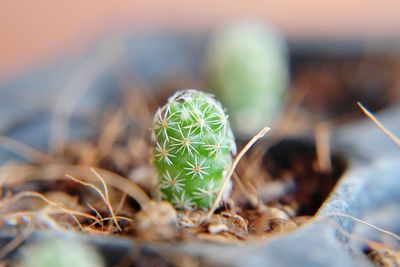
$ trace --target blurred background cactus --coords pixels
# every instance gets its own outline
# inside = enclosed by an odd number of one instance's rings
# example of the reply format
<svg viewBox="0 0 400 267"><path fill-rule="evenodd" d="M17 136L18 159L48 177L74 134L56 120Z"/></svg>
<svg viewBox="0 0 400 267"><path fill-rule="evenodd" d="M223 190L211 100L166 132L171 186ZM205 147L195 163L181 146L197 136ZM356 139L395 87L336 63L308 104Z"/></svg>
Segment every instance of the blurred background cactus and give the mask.
<svg viewBox="0 0 400 267"><path fill-rule="evenodd" d="M85 244L74 239L51 238L31 243L24 248L16 266L21 267L75 267L103 267L105 265L101 256L93 247Z"/></svg>
<svg viewBox="0 0 400 267"><path fill-rule="evenodd" d="M215 100L211 95L194 90L179 91L169 99L167 104L158 110L154 118L153 131L153 137L155 144L153 156L153 161L159 173L160 191L162 198L174 204L175 208L188 209L196 206L206 209L210 208L215 198L216 194L221 188L224 176L232 161L232 155L236 149L234 138L226 115L220 103Z"/></svg>
<svg viewBox="0 0 400 267"><path fill-rule="evenodd" d="M252 22L240 22L221 29L211 38L206 55L206 73L210 87L216 95L228 109L234 129L240 136L245 137L251 136L264 126L273 124L278 118L283 105L284 92L288 84L289 72L287 49L285 41L278 32L271 28Z"/></svg>

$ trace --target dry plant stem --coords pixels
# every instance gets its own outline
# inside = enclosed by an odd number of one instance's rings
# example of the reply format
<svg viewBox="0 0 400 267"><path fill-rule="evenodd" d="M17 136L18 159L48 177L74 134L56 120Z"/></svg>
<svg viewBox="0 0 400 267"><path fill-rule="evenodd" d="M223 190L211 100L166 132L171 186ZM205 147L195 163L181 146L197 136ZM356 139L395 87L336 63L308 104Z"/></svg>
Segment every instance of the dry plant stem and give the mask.
<svg viewBox="0 0 400 267"><path fill-rule="evenodd" d="M0 260L1 260L5 259L8 255L18 247L30 236L33 231L33 229L29 227L25 229L11 241L1 248L0 253Z"/></svg>
<svg viewBox="0 0 400 267"><path fill-rule="evenodd" d="M89 214L82 212L72 210L66 211L61 210L55 211L29 211L23 210L25 211L20 211L2 214L1 217L4 218L26 217L28 217L40 215L45 215L48 220L48 215L58 215L63 214L63 215L67 214L71 216L77 224L80 229L81 230L85 230L84 229L81 224L77 218L77 216L79 216L90 219L95 220L97 223L98 219L97 218ZM49 224L54 225L54 220L51 220ZM63 228L57 227L58 231L59 230Z"/></svg>
<svg viewBox="0 0 400 267"><path fill-rule="evenodd" d="M99 224L104 225L103 223L104 221L108 221L116 219L121 219L129 222L133 222L133 220L127 217L123 216L116 216L114 217L106 217L102 218L99 220L92 223L86 227L85 226L85 230L86 228L90 228L99 223Z"/></svg>
<svg viewBox="0 0 400 267"><path fill-rule="evenodd" d="M87 204L87 205L91 210L95 212L97 217L99 218L99 222L101 222L101 225L103 229L104 224L102 222L103 217L101 215L98 211L98 210L93 207L93 206L88 203Z"/></svg>
<svg viewBox="0 0 400 267"><path fill-rule="evenodd" d="M334 226L338 232L349 239L357 240L364 243L369 245L369 246L373 245L383 250L393 252L393 254L400 253L395 250L391 248L390 248L383 244L377 243L368 239L361 235L352 234L350 233L337 222L331 218L327 217L323 217L323 219L326 219L328 223ZM353 217L350 219L355 219L361 223L365 223L364 221L357 219L352 216L348 218ZM378 231L382 230L379 227ZM383 230L387 232L389 231Z"/></svg>
<svg viewBox="0 0 400 267"><path fill-rule="evenodd" d="M326 173L330 173L332 168L332 165L330 157L330 128L329 123L325 122L320 122L322 123L318 123L315 129L316 150L318 166L319 166L319 170Z"/></svg>
<svg viewBox="0 0 400 267"><path fill-rule="evenodd" d="M83 232L84 231L97 224L102 224L102 222L107 221L114 220L114 218L112 217L104 217L101 219L99 219L89 214L72 210L71 212L66 214L72 214L76 216L81 216L86 218L91 219L94 221L89 225L85 227L84 227L79 223L80 228ZM65 214L67 213L64 211L45 211L47 212L41 211L20 211L16 212L10 213L0 215L3 217L19 217L37 215L37 214L52 215ZM123 220L130 222L133 222L133 220L127 217L123 216L115 216L116 219Z"/></svg>
<svg viewBox="0 0 400 267"><path fill-rule="evenodd" d="M91 170L100 181L102 184L104 190L105 202L108 207L110 211L111 216L114 218L114 222L117 227L119 231L123 231L122 230L115 216L114 210L111 204L109 197L108 189L106 184L102 176L93 168L91 168Z"/></svg>
<svg viewBox="0 0 400 267"><path fill-rule="evenodd" d="M117 174L104 169L96 168L98 170L95 172L106 180L104 182L126 193L133 198L138 202L141 207L150 201L150 199L147 195L141 188L131 181ZM81 166L69 166L68 168L72 168L76 167L78 172L85 168L87 172L87 167ZM107 175L110 177L107 179Z"/></svg>
<svg viewBox="0 0 400 267"><path fill-rule="evenodd" d="M0 147L1 147L9 151L13 152L22 157L32 162L45 164L54 161L54 159L48 155L42 152L22 143L12 138L2 135L0 135Z"/></svg>
<svg viewBox="0 0 400 267"><path fill-rule="evenodd" d="M52 201L40 193L31 191L24 191L15 195L8 199L4 200L0 202L0 208L2 208L6 207L6 206L16 202L25 197L33 197L38 198L42 200L48 204L57 208L63 212L64 213L71 215L71 216L74 220L79 222L75 216L75 215L84 217L89 218L93 220L97 220L97 218L96 217L86 213L73 210L66 208L60 203L59 203ZM6 216L11 214L3 214L0 212L1 217L2 216ZM18 214L16 213L10 213L13 214Z"/></svg>
<svg viewBox="0 0 400 267"><path fill-rule="evenodd" d="M106 186L103 178L93 169L91 169L91 170L100 181L103 185L104 193L97 187L91 183L85 182L74 177L68 174L66 174L66 178L67 177L74 181L78 183L89 187L93 189L97 192L108 208L112 217L115 218L115 215L111 204L109 199L107 186ZM114 222L117 227L119 231L123 231L119 225L117 219L114 219Z"/></svg>
<svg viewBox="0 0 400 267"><path fill-rule="evenodd" d="M225 189L236 167L240 160L244 155L258 139L262 138L270 129L269 127L265 127L250 140L246 145L237 155L232 165L224 179L223 185L220 191L219 191L215 200L212 207L207 214L206 220L209 220L215 211L218 206L219 202L220 202Z"/></svg>
<svg viewBox="0 0 400 267"><path fill-rule="evenodd" d="M10 166L5 169L0 169L0 178L3 182L4 185L11 186L29 181L51 181L65 179L65 174L68 173L75 176L80 176L85 180L94 181L92 174L87 166L73 165L51 164L52 165L40 166L40 167L28 165L20 165ZM107 184L123 192L133 198L142 206L150 201L150 199L147 195L141 188L131 181L117 174L107 170L99 168L97 168L97 172L104 178Z"/></svg>
<svg viewBox="0 0 400 267"><path fill-rule="evenodd" d="M398 241L400 241L400 236L394 233L376 226L365 221L357 218L351 215L343 213L337 212L332 212L315 218L315 221L321 221L327 219L328 219L331 217L335 217L335 216L348 218L359 223L366 225L376 230L393 238Z"/></svg>
<svg viewBox="0 0 400 267"><path fill-rule="evenodd" d="M46 207L36 214L35 213L35 218L37 215L40 219L40 221L45 220L47 228L48 226L52 231L53 229L56 231L61 232L65 230L66 229L61 226L60 226L59 222L62 222L62 219L57 220L58 218L56 219L51 216L53 214L49 214L47 210L49 208L47 207ZM80 230L83 230L82 226L80 222L75 220Z"/></svg>
<svg viewBox="0 0 400 267"><path fill-rule="evenodd" d="M122 196L118 204L116 209L116 213L119 213L121 210L125 202L127 194L125 193L127 192L123 192Z"/></svg>
<svg viewBox="0 0 400 267"><path fill-rule="evenodd" d="M64 211L70 216L71 216L78 226L80 230L84 230L83 229L82 225L77 217L70 211L65 209L63 205L63 204L56 203L58 204L62 207L55 206L58 208L62 211ZM46 219L47 222L50 222L54 227L54 221L49 215L47 210L49 210L51 213L51 209L49 209L53 206L47 206L38 212L38 214L43 215ZM57 228L60 229L60 227Z"/></svg>
<svg viewBox="0 0 400 267"><path fill-rule="evenodd" d="M357 102L357 103L364 113L380 128L389 138L399 146L400 146L400 140L383 125L382 125L376 117L366 108L359 102Z"/></svg>
<svg viewBox="0 0 400 267"><path fill-rule="evenodd" d="M370 240L361 235L352 234L350 233L342 226L334 220L331 218L324 218L327 219L327 223L328 223L334 227L335 227L338 232L350 240L355 240L366 243L367 244L372 242L374 242ZM388 249L390 248L384 247Z"/></svg>

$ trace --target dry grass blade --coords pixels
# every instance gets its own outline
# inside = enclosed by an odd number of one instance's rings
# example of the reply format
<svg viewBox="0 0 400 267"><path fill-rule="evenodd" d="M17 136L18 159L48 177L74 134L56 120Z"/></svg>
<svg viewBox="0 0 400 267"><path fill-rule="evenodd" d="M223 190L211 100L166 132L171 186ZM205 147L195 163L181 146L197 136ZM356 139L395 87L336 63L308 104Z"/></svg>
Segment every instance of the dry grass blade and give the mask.
<svg viewBox="0 0 400 267"><path fill-rule="evenodd" d="M58 230L63 230L63 228L58 225L58 223L53 220L54 219L48 216L50 215L64 215L66 214L72 216L73 220L77 223L78 227L83 231L85 230L77 218L78 216L93 220L94 220L97 224L99 220L95 217L87 213L82 212L73 210L52 210L48 211L44 210L36 211L25 210L21 211L13 212L2 214L1 213L1 218L7 219L11 218L12 219L20 218L38 216L38 214L43 222L43 218L45 219L46 223L46 225Z"/></svg>
<svg viewBox="0 0 400 267"><path fill-rule="evenodd" d="M104 226L102 222L103 217L101 215L98 211L98 210L88 203L87 204L87 205L91 210L95 212L97 217L99 218L99 222L101 222L101 226L103 227Z"/></svg>
<svg viewBox="0 0 400 267"><path fill-rule="evenodd" d="M107 186L102 176L93 168L91 168L91 170L100 181L103 187L106 204L108 207L110 211L111 216L114 218L114 221L119 231L122 231L121 227L119 225L115 215L114 210L112 206L109 198L109 194Z"/></svg>
<svg viewBox="0 0 400 267"><path fill-rule="evenodd" d="M111 204L109 200L107 187L105 183L103 178L96 172L92 168L91 170L100 181L102 184L105 192L104 193L96 186L88 182L85 182L79 179L78 179L71 175L67 174L65 176L78 183L89 187L96 191L108 208L112 217L115 218L115 215ZM119 231L123 231L122 230L118 223L117 219L113 219L115 224L119 230Z"/></svg>
<svg viewBox="0 0 400 267"><path fill-rule="evenodd" d="M86 228L90 228L99 223L103 224L104 221L108 221L118 219L124 220L129 222L133 222L133 220L127 217L123 216L117 216L113 217L106 217L102 218L99 220L95 222L94 222L86 227Z"/></svg>
<svg viewBox="0 0 400 267"><path fill-rule="evenodd" d="M66 209L68 210L48 211L20 211L2 214L1 216L6 218L9 217L19 217L35 215L40 213L48 215L54 215L63 214L74 215L75 220L76 220L76 216L80 216L89 219L96 221L96 223L97 223L99 219L94 216L87 213L74 210L70 210Z"/></svg>
<svg viewBox="0 0 400 267"><path fill-rule="evenodd" d="M120 200L116 209L116 213L119 213L121 210L125 202L127 194L125 193L127 192L123 192L122 196Z"/></svg>
<svg viewBox="0 0 400 267"><path fill-rule="evenodd" d="M51 208L53 207L51 206L46 206L46 207L39 211L35 212L35 211L30 214L31 215L26 215L26 217L31 217L39 222L40 224L45 223L46 229L49 229L54 230L58 232L61 232L65 230L65 225L66 221L52 216L53 215L57 215L61 213L56 214L52 213ZM84 230L80 222L75 220L80 230ZM30 223L34 222L34 220L29 220L29 224ZM19 219L17 215L15 219ZM65 215L62 212L61 215ZM60 225L63 224L64 226Z"/></svg>
<svg viewBox="0 0 400 267"><path fill-rule="evenodd" d="M36 181L57 181L55 180L65 179L65 174L70 173L76 176L80 176L84 179L90 181L94 181L95 178L87 166L71 165L49 165L43 166L21 165L11 165L0 169L0 184L11 187L24 183ZM151 200L144 191L132 181L108 170L97 168L97 172L102 176L107 184L125 193L137 201L140 206L146 205Z"/></svg>
<svg viewBox="0 0 400 267"><path fill-rule="evenodd" d="M76 216L80 216L88 218L93 220L97 220L97 218L96 217L86 213L69 209L65 207L60 203L59 203L52 201L42 194L37 192L31 191L23 191L7 199L1 201L0 204L0 209L4 208L12 204L13 203L17 202L23 198L28 197L34 197L42 200L48 204L57 208L63 213L68 214L80 225L80 223ZM11 215L15 215L19 213L13 213L5 214L0 212L1 215L6 217Z"/></svg>
<svg viewBox="0 0 400 267"><path fill-rule="evenodd" d="M107 170L103 169L97 168L97 173L101 175L104 179L107 184L116 188L121 191L126 193L133 198L138 202L140 206L146 205L150 200L150 199L147 195L141 188L131 181L117 174ZM83 173L88 170L86 166L72 166L72 165L66 168L69 169L74 170L77 172Z"/></svg>
<svg viewBox="0 0 400 267"><path fill-rule="evenodd" d="M18 141L12 138L2 135L0 135L0 147L1 147L18 155L30 161L37 163L48 163L53 161L53 158L46 154L29 146Z"/></svg>
<svg viewBox="0 0 400 267"><path fill-rule="evenodd" d="M41 166L21 165L8 166L0 169L0 179L5 186L14 186L23 183L37 181L53 181L63 179L65 179L65 174L68 173L74 176L79 176L86 180L93 181L93 174L87 166L75 165L50 164L50 165ZM100 168L96 168L97 172L102 176L108 185L126 193L129 196L136 200L140 206L146 205L150 200L149 196L138 186L133 182L126 178L113 172Z"/></svg>
<svg viewBox="0 0 400 267"><path fill-rule="evenodd" d="M5 259L8 255L18 247L30 236L33 231L33 229L28 227L18 235L11 241L1 248L0 253L0 260L1 260Z"/></svg>
<svg viewBox="0 0 400 267"><path fill-rule="evenodd" d="M400 146L400 140L383 125L382 125L376 117L365 107L359 102L357 102L357 103L364 113L380 128L389 138L399 146Z"/></svg>
<svg viewBox="0 0 400 267"><path fill-rule="evenodd" d="M339 233L350 240L354 240L357 241L370 245L372 241L364 236L351 233L350 233L341 225L336 221L331 218L325 217L323 218L326 219L327 219L327 223L333 226L338 232ZM383 246L387 249L391 249L385 246Z"/></svg>
<svg viewBox="0 0 400 267"><path fill-rule="evenodd" d="M221 200L223 194L230 178L232 175L236 167L240 160L256 141L263 137L270 129L269 127L265 127L250 140L243 149L239 152L234 161L226 176L224 178L223 184L221 190L219 191L211 209L210 210L207 215L206 220L209 220L214 212L218 206L218 204Z"/></svg>
<svg viewBox="0 0 400 267"><path fill-rule="evenodd" d="M344 236L350 240L359 241L373 249L373 254L368 253L367 255L375 264L375 266L397 266L400 261L400 252L396 250L391 248L384 244L377 243L369 239L362 235L350 233L340 224L331 217L327 217L329 214L327 216L323 216L322 219L327 220L327 223L332 225L340 234ZM350 215L338 213L337 216L343 216L351 219L366 225L370 226L379 231L383 230L385 234L389 233L392 238L391 232L382 229L365 222ZM394 261L397 264L393 264Z"/></svg>
<svg viewBox="0 0 400 267"><path fill-rule="evenodd" d="M326 122L321 122L319 123L318 123L315 129L316 150L317 156L317 160L320 171L327 173L330 173L332 169L332 165L330 155L331 155L330 142L330 127L328 123Z"/></svg>
<svg viewBox="0 0 400 267"><path fill-rule="evenodd" d="M366 225L376 230L393 238L398 241L400 241L400 236L390 231L386 230L374 225L367 222L361 219L359 219L351 215L343 213L337 212L332 212L316 218L315 221L320 221L328 218L337 216L338 217L343 217L348 218L361 224Z"/></svg>

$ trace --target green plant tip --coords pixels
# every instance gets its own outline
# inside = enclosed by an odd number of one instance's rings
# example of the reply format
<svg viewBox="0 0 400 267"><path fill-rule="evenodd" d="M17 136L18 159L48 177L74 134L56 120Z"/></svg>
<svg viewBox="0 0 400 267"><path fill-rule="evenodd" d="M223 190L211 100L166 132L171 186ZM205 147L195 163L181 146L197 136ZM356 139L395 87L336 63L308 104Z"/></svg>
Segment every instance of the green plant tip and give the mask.
<svg viewBox="0 0 400 267"><path fill-rule="evenodd" d="M171 202L177 209L190 209L196 207L207 209L211 207L216 196L222 186L225 175L232 163L232 155L237 152L233 134L229 124L227 115L219 102L214 99L212 95L195 90L184 90L176 93L168 99L168 103L157 111L154 118L152 133L154 143L153 162L159 174L159 191L162 199Z"/></svg>

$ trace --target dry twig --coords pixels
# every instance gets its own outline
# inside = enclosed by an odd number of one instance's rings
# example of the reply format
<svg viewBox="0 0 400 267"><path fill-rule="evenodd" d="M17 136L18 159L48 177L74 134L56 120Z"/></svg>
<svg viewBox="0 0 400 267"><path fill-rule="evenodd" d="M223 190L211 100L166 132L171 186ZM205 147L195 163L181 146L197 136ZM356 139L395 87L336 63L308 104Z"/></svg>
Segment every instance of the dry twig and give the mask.
<svg viewBox="0 0 400 267"><path fill-rule="evenodd" d="M80 222L79 221L76 217L76 216L80 216L88 218L93 220L97 220L97 218L89 214L82 212L66 208L65 206L60 203L59 203L52 201L42 194L37 192L29 191L23 191L7 199L1 201L0 204L0 209L8 206L12 204L17 202L23 198L28 197L34 197L42 200L48 204L57 208L63 213L68 214L76 221L79 226L81 226ZM22 212L7 213L9 214L0 213L1 215L5 217L14 216L18 216L22 215L26 212L30 213L28 212L30 211L20 211Z"/></svg>
<svg viewBox="0 0 400 267"><path fill-rule="evenodd" d="M330 173L332 169L332 165L330 155L331 155L330 146L330 128L328 123L326 122L320 122L322 123L318 123L315 129L316 150L318 166L319 166L319 170L326 173Z"/></svg>
<svg viewBox="0 0 400 267"><path fill-rule="evenodd" d="M75 165L52 164L41 166L23 165L9 166L6 168L0 170L0 179L2 179L3 185L13 186L22 183L30 181L51 181L65 179L65 174L68 173L74 176L79 176L86 180L93 180L92 174L87 166ZM133 198L142 206L149 202L151 200L142 189L130 180L110 171L101 168L97 168L97 172L101 175L109 186L116 188Z"/></svg>
<svg viewBox="0 0 400 267"><path fill-rule="evenodd" d="M32 228L27 228L18 235L11 241L1 248L0 253L0 260L2 260L4 259L13 251L25 241L31 234L33 230Z"/></svg>
<svg viewBox="0 0 400 267"><path fill-rule="evenodd" d="M13 138L2 135L0 135L0 147L17 154L18 155L30 161L37 163L41 163L43 164L48 163L54 161L54 159L45 153L35 149L14 139Z"/></svg>
<svg viewBox="0 0 400 267"><path fill-rule="evenodd" d="M221 189L218 193L216 198L215 199L212 207L208 213L206 219L209 220L216 209L221 199L229 180L233 173L236 167L240 160L244 155L258 139L262 138L270 129L269 127L265 127L250 140L243 149L239 152L234 161L226 176L224 178L223 184Z"/></svg>
<svg viewBox="0 0 400 267"><path fill-rule="evenodd" d="M357 103L364 113L380 128L389 138L399 146L400 146L400 140L383 125L382 125L376 117L365 107L359 102L357 102Z"/></svg>
<svg viewBox="0 0 400 267"><path fill-rule="evenodd" d="M104 193L96 186L90 183L86 182L83 181L72 176L73 175L66 174L66 178L67 177L74 181L78 183L89 187L93 189L97 192L108 208L112 217L113 219L114 217L114 222L117 227L119 231L122 231L121 227L120 227L116 218L115 217L114 211L110 202L109 197L108 190L103 178L92 168L91 169L91 170L99 180L101 183L103 187Z"/></svg>
<svg viewBox="0 0 400 267"><path fill-rule="evenodd" d="M319 217L316 217L314 221L320 221L331 217L335 217L335 216L348 218L361 224L366 225L380 232L393 238L398 241L400 241L400 236L392 232L381 228L365 221L361 219L355 217L349 214L347 214L339 212L333 212L331 213L325 214Z"/></svg>

